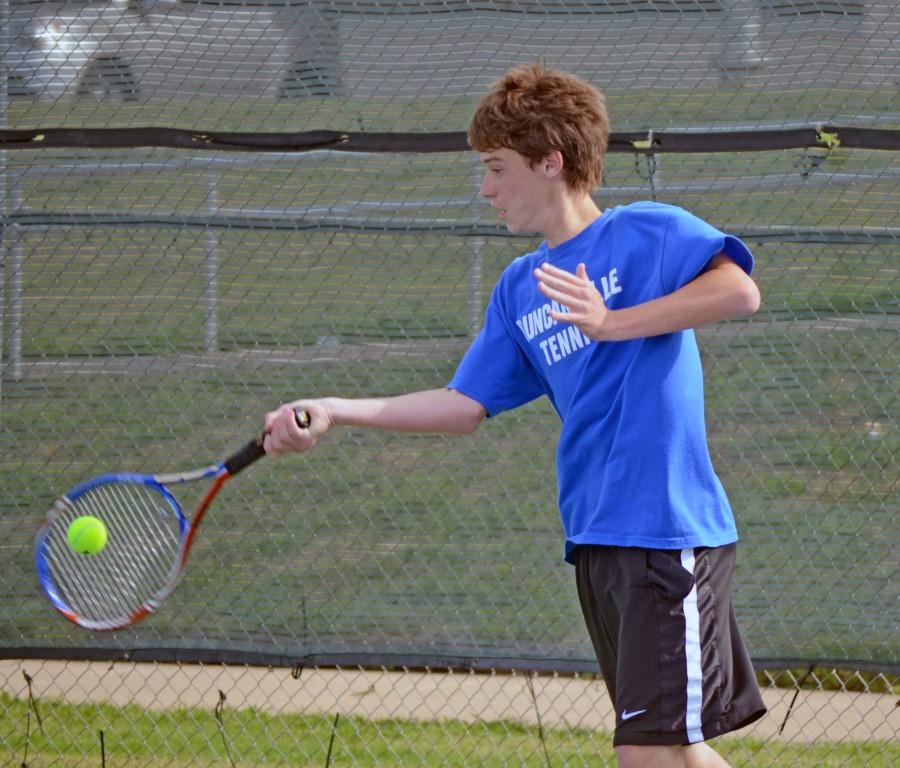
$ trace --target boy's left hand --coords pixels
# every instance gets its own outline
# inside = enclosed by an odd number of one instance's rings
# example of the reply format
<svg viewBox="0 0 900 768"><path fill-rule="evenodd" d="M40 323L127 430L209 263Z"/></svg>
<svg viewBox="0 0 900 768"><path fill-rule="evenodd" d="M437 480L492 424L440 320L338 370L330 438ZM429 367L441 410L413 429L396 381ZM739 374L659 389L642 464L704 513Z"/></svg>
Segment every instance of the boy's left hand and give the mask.
<svg viewBox="0 0 900 768"><path fill-rule="evenodd" d="M566 308L567 312L551 310L550 316L558 321L572 324L579 328L585 335L594 340L603 340L603 328L610 313L601 294L589 277L584 263L578 265L575 274L560 269L548 263L543 263L539 268L534 270L534 275L538 282L538 288L545 296Z"/></svg>

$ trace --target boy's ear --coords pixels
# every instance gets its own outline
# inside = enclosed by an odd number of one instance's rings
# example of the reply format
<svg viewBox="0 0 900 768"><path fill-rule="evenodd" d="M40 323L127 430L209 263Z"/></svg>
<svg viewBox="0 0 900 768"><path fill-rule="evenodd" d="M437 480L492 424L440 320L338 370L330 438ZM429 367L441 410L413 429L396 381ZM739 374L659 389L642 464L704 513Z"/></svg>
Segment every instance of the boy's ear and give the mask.
<svg viewBox="0 0 900 768"><path fill-rule="evenodd" d="M554 178L562 173L564 166L564 160L560 150L551 150L543 159L540 164L541 171L549 178Z"/></svg>

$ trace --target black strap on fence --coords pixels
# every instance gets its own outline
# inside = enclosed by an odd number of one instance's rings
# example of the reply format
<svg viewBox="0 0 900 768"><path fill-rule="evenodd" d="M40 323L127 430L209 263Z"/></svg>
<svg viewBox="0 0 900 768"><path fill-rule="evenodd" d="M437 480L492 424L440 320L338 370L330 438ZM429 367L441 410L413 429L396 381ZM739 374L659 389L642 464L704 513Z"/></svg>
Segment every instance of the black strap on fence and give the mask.
<svg viewBox="0 0 900 768"><path fill-rule="evenodd" d="M465 132L378 133L319 130L299 132L218 132L156 127L128 128L45 128L0 130L0 149L90 148L95 149L148 147L165 147L179 149L254 152L304 152L316 150L380 153L433 153L465 151L469 149ZM900 130L821 125L788 129L622 132L610 134L608 152L669 153L705 153L780 150L816 147L825 149L850 148L900 151Z"/></svg>

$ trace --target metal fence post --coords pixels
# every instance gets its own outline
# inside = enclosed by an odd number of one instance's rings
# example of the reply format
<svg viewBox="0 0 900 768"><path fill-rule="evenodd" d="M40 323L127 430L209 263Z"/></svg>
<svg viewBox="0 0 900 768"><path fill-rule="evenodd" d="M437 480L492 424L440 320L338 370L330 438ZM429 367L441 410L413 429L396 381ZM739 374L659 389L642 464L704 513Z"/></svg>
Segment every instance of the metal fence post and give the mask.
<svg viewBox="0 0 900 768"><path fill-rule="evenodd" d="M8 272L5 280L7 291L6 307L8 322L8 375L14 382L22 379L22 326L23 316L22 303L23 283L22 279L23 269L23 248L21 240L21 226L8 220L6 244L6 255L8 259ZM11 214L21 209L22 205L21 185L15 175L10 173L7 167L5 174L9 180L7 191L7 209Z"/></svg>
<svg viewBox="0 0 900 768"><path fill-rule="evenodd" d="M219 252L219 237L211 221L218 211L218 196L217 191L218 175L215 169L211 167L206 174L207 198L207 210L210 222L206 229L205 240L206 259L205 266L205 352L213 352L219 349L218 293Z"/></svg>
<svg viewBox="0 0 900 768"><path fill-rule="evenodd" d="M2 382L6 372L4 353L5 334L7 322L6 313L6 294L7 246L10 236L9 229L7 188L8 182L8 156L6 150L0 150L0 224L0 297L0 402L2 402ZM9 94L8 87L9 74L7 62L8 51L10 43L10 0L0 0L0 129L6 129L8 125Z"/></svg>
<svg viewBox="0 0 900 768"><path fill-rule="evenodd" d="M0 152L0 215L3 225L0 235L0 367L0 380L5 374L15 382L22 378L22 251L19 227L11 222L11 214L21 207L21 192L20 185L10 171L7 150ZM10 0L0 0L0 129L8 128L9 96L9 74L8 60L12 33L10 29L11 14ZM8 347L6 364L2 364L5 341Z"/></svg>
<svg viewBox="0 0 900 768"><path fill-rule="evenodd" d="M485 244L485 239L477 235L468 239L469 262L468 279L468 289L469 331L472 338L476 337L480 330L482 321L482 312L481 297L483 277L483 248ZM474 199L470 207L477 217L478 207L478 193L481 183L481 166L476 153L473 171Z"/></svg>

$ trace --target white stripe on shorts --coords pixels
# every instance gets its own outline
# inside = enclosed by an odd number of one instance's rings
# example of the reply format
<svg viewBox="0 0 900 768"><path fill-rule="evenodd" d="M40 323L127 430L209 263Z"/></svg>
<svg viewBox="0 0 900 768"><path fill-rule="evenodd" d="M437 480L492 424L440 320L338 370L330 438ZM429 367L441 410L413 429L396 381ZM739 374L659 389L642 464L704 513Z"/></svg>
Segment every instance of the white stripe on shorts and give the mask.
<svg viewBox="0 0 900 768"><path fill-rule="evenodd" d="M686 717L685 724L689 743L704 741L702 730L702 705L703 697L702 686L703 676L700 637L700 621L697 591L696 581L691 590L682 602L685 619L685 644L687 680ZM689 572L694 573L695 558L693 549L683 549L681 553L681 564Z"/></svg>

